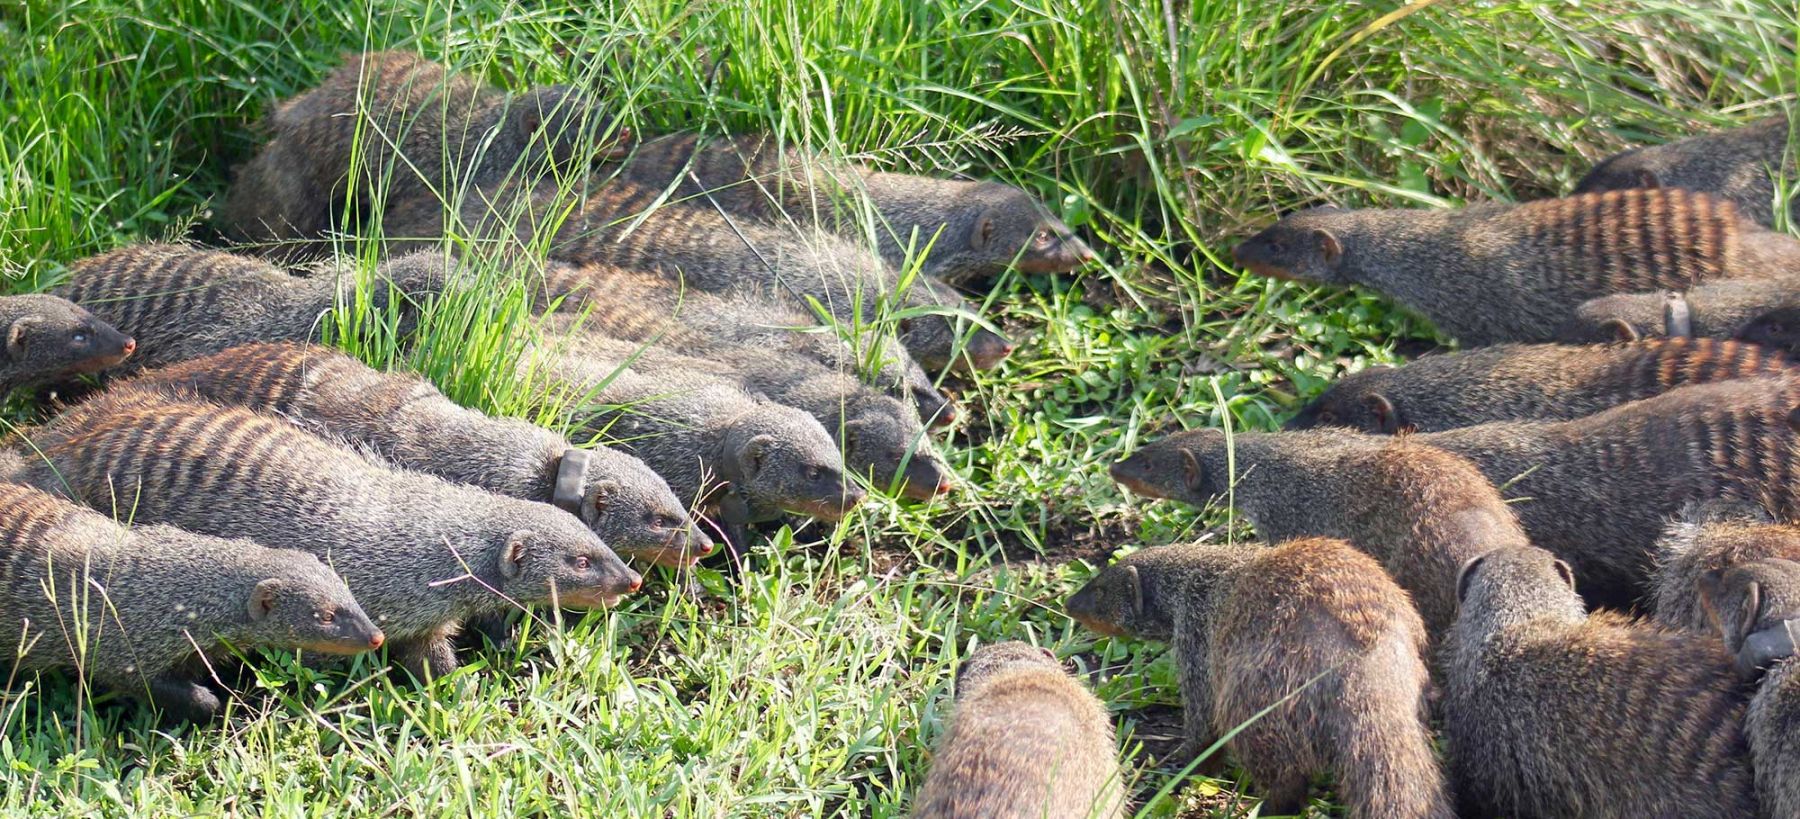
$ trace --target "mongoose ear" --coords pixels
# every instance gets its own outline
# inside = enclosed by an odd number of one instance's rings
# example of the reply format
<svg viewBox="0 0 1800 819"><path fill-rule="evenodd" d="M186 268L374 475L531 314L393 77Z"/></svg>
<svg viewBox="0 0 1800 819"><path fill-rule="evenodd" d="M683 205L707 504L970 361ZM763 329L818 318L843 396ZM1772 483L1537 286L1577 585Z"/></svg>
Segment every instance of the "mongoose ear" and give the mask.
<svg viewBox="0 0 1800 819"><path fill-rule="evenodd" d="M1185 486L1189 492L1195 495L1199 495L1204 481L1204 469L1197 457L1191 450L1181 450L1184 461L1184 480Z"/></svg>
<svg viewBox="0 0 1800 819"><path fill-rule="evenodd" d="M1314 237L1318 244L1320 252L1325 263L1329 266L1335 267L1341 259L1343 251L1340 242L1336 236L1330 232L1322 229L1314 230Z"/></svg>
<svg viewBox="0 0 1800 819"><path fill-rule="evenodd" d="M1456 590L1457 598L1459 604L1464 602L1475 573L1482 562L1486 559L1487 555L1483 554L1466 561L1459 571Z"/></svg>
<svg viewBox="0 0 1800 819"><path fill-rule="evenodd" d="M530 533L525 531L520 531L512 534L508 539L501 553L498 567L503 577L507 579L514 579L522 573L527 550Z"/></svg>
<svg viewBox="0 0 1800 819"><path fill-rule="evenodd" d="M1628 343L1640 341L1640 335L1634 326L1620 318L1612 318L1600 324L1599 329L1602 334L1611 337L1614 341Z"/></svg>
<svg viewBox="0 0 1800 819"><path fill-rule="evenodd" d="M1738 612L1739 618L1734 633L1730 635L1733 646L1742 646L1754 629L1756 624L1761 618L1762 601L1759 583L1753 581L1748 583Z"/></svg>
<svg viewBox="0 0 1800 819"><path fill-rule="evenodd" d="M1787 422L1791 429L1800 432L1800 406L1795 406L1789 413L1787 417Z"/></svg>
<svg viewBox="0 0 1800 819"><path fill-rule="evenodd" d="M767 435L757 435L745 444L742 454L742 464L746 476L752 477L761 471L768 448L772 445L773 439Z"/></svg>
<svg viewBox="0 0 1800 819"><path fill-rule="evenodd" d="M1656 173L1648 169L1641 168L1636 170L1636 186L1640 188L1653 189L1663 187Z"/></svg>
<svg viewBox="0 0 1800 819"><path fill-rule="evenodd" d="M10 357L17 358L23 355L26 351L28 330L41 321L35 316L25 316L14 321L9 330L7 344L7 350Z"/></svg>
<svg viewBox="0 0 1800 819"><path fill-rule="evenodd" d="M1390 400L1380 393L1371 393L1365 400L1369 410L1373 413L1379 431L1384 434L1393 435L1400 431L1401 425L1398 413Z"/></svg>
<svg viewBox="0 0 1800 819"><path fill-rule="evenodd" d="M249 618L253 621L258 621L269 615L274 609L278 600L281 585L281 581L271 578L262 580L254 587L247 605Z"/></svg>
<svg viewBox="0 0 1800 819"><path fill-rule="evenodd" d="M1576 585L1572 567L1564 561L1560 560L1554 560L1553 564L1556 571L1566 585L1573 591Z"/></svg>
<svg viewBox="0 0 1800 819"><path fill-rule="evenodd" d="M1124 568L1131 584L1132 602L1132 613L1135 618L1143 618L1145 602L1141 576L1136 566L1129 565Z"/></svg>
<svg viewBox="0 0 1800 819"><path fill-rule="evenodd" d="M590 508L596 515L604 514L609 504L615 501L620 493L620 488L617 482L610 480L602 480L597 482L591 487L588 500Z"/></svg>
<svg viewBox="0 0 1800 819"><path fill-rule="evenodd" d="M983 213L976 221L969 240L971 247L976 250L984 250L992 239L995 228L995 222L991 214Z"/></svg>

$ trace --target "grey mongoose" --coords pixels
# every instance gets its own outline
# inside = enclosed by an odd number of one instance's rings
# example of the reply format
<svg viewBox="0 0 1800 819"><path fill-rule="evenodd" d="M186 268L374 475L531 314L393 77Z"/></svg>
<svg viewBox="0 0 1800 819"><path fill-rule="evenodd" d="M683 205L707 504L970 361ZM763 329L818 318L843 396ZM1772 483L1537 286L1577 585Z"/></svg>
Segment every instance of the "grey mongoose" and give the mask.
<svg viewBox="0 0 1800 819"><path fill-rule="evenodd" d="M139 352L126 362L129 371L159 366L216 352L253 341L309 341L317 338L324 313L351 298L358 277L347 268L332 267L304 276L292 275L262 259L171 243L130 246L79 261L71 267L69 280L53 292L81 305L138 341ZM369 301L372 310L386 310L392 297L399 296L401 333L409 331L417 316L414 300L441 289L451 276L452 261L441 252L423 251L385 261L372 274Z"/></svg>
<svg viewBox="0 0 1800 819"><path fill-rule="evenodd" d="M1726 279L1704 283L1679 292L1687 312L1687 337L1729 338L1765 345L1790 353L1800 352L1800 276L1785 275L1760 278ZM1559 334L1563 340L1573 342L1609 341L1621 335L1643 338L1668 337L1665 309L1671 293L1649 292L1604 296L1581 303Z"/></svg>
<svg viewBox="0 0 1800 819"><path fill-rule="evenodd" d="M1514 513L1488 479L1469 461L1404 435L1396 438L1362 436L1334 429L1274 434L1239 433L1234 439L1237 480L1229 483L1228 454L1222 435L1188 441L1176 475L1188 484L1180 499L1203 504L1230 499L1265 541L1280 542L1306 536L1340 538L1376 559L1415 602L1429 634L1435 638L1449 628L1456 614L1455 578L1466 560L1497 547L1530 544ZM1136 494L1162 497L1165 481L1147 477L1141 467L1149 460L1134 456L1113 466L1113 476Z"/></svg>
<svg viewBox="0 0 1800 819"><path fill-rule="evenodd" d="M16 478L120 517L179 526L198 533L248 537L269 546L310 551L343 575L356 598L389 638L390 655L418 679L447 674L458 666L450 641L464 619L529 603L553 602L572 607L606 606L639 587L641 579L575 517L551 506L498 495L424 474L394 469L269 416L234 407L174 401L157 390L115 388L70 409L43 426L26 431L11 446L25 458Z"/></svg>
<svg viewBox="0 0 1800 819"><path fill-rule="evenodd" d="M1422 656L1428 636L1409 598L1373 559L1334 539L1307 538L1270 547L1207 543L1149 548L1124 557L1103 570L1066 602L1069 615L1096 633L1172 642L1182 694L1186 739L1174 762L1182 765L1228 731L1243 727L1226 745L1266 795L1262 814L1291 815L1304 807L1311 777L1326 770L1334 775L1338 795L1352 817L1452 817L1451 805L1426 722L1428 675Z"/></svg>
<svg viewBox="0 0 1800 819"><path fill-rule="evenodd" d="M1714 279L1800 273L1800 240L1762 228L1740 217L1730 202L1701 194L1672 189L1616 191L1515 204L1488 203L1457 210L1319 208L1294 214L1237 246L1233 257L1254 274L1319 283L1366 286L1412 308L1467 345L1553 340L1581 303L1605 295L1685 288Z"/></svg>
<svg viewBox="0 0 1800 819"><path fill-rule="evenodd" d="M1793 413L1800 404L1800 382L1785 378L1753 378L1689 386L1569 421L1509 421L1414 435L1413 439L1470 460L1506 495L1531 541L1572 564L1590 605L1626 606L1651 590L1655 547L1664 523L1690 503L1715 499L1759 504L1776 517L1800 515L1800 473L1791 454L1799 443ZM1201 505L1228 486L1223 431L1196 429L1147 444L1114 469L1135 479L1134 491ZM1238 433L1233 441L1241 453L1267 434ZM1238 474L1245 475L1251 461L1238 457Z"/></svg>
<svg viewBox="0 0 1800 819"><path fill-rule="evenodd" d="M1794 659L1796 635L1800 635L1800 563L1787 559L1770 558L1745 562L1708 578L1702 592L1704 605L1714 621L1713 633L1722 635L1726 651L1735 656L1740 676L1760 677L1748 708L1746 730L1759 798L1766 817L1800 817L1800 660Z"/></svg>
<svg viewBox="0 0 1800 819"><path fill-rule="evenodd" d="M1786 355L1758 345L1711 339L1657 339L1605 345L1504 345L1420 358L1401 367L1374 367L1338 379L1288 423L1290 430L1342 425L1367 433L1431 432L1500 420L1534 419L1555 420L1574 419L1685 385L1787 372L1793 361Z"/></svg>
<svg viewBox="0 0 1800 819"><path fill-rule="evenodd" d="M1094 252L1030 193L999 182L950 180L875 170L859 163L835 161L793 148L783 149L772 136L756 134L713 140L691 132L650 139L636 146L618 173L643 185L674 189L685 201L764 219L818 223L856 240L864 237L871 226L881 255L898 269L906 265L908 246L921 253L930 246L922 267L927 274L952 281L1000 273L1013 264L1027 273L1060 273L1093 260ZM865 226L860 201L865 198L873 208L871 224Z"/></svg>
<svg viewBox="0 0 1800 819"><path fill-rule="evenodd" d="M167 388L177 395L191 394L219 404L239 406L267 413L325 437L359 445L389 463L513 497L559 505L576 515L614 550L627 556L669 566L688 565L712 551L712 541L693 521L666 482L638 458L603 446L578 451L565 437L522 420L495 417L455 404L422 377L379 372L340 352L314 345L258 342L146 373L130 382L133 386ZM559 496L559 479L572 478L571 493Z"/></svg>
<svg viewBox="0 0 1800 819"><path fill-rule="evenodd" d="M210 537L163 525L125 526L102 514L24 485L0 482L0 645L17 671L65 668L126 695L146 696L168 716L195 721L211 718L223 708L220 697L206 681L208 659L215 663L236 651L296 648L333 654L352 654L380 647L385 638L352 597L344 582L313 555L300 551L266 548L248 540Z"/></svg>
<svg viewBox="0 0 1800 819"><path fill-rule="evenodd" d="M1791 126L1787 115L1777 115L1738 127L1716 130L1663 144L1630 149L1599 162L1578 182L1576 193L1637 188L1678 188L1711 193L1731 200L1749 220L1773 227L1777 181L1790 186L1796 179L1795 163L1787 153ZM1800 222L1799 200L1789 202L1790 217Z"/></svg>
<svg viewBox="0 0 1800 819"><path fill-rule="evenodd" d="M1110 716L1104 706L1082 683L1071 677L1048 650L1020 642L1004 642L980 647L965 660L957 674L954 713L936 748L930 770L913 804L913 819L1037 819L1044 816L1105 819L1124 816L1123 780Z"/></svg>
<svg viewBox="0 0 1800 819"><path fill-rule="evenodd" d="M1461 816L1623 817L1755 816L1757 803L1743 723L1747 699L1718 640L1643 626L1609 612L1586 613L1569 567L1542 549L1511 546L1472 560L1458 580L1460 610L1444 664L1444 734Z"/></svg>
<svg viewBox="0 0 1800 819"><path fill-rule="evenodd" d="M0 297L0 326L5 328L5 345L0 357L0 397L17 388L67 375L93 373L121 364L136 351L136 341L82 307L57 296L45 294L25 294Z"/></svg>

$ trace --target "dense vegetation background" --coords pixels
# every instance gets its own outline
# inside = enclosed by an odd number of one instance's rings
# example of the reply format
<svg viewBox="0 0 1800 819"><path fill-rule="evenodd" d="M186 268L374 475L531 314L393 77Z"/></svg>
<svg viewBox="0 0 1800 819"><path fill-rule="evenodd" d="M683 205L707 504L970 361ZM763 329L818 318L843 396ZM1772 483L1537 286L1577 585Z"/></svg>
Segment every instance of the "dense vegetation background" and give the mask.
<svg viewBox="0 0 1800 819"><path fill-rule="evenodd" d="M1782 110L1796 90L1796 7L1776 0L1272 3L1225 0L854 0L569 2L296 0L0 0L0 267L14 291L52 282L66 262L127 242L189 235L257 141L256 122L272 103L309 86L353 50L406 47L511 88L564 80L586 84L640 132L775 130L791 140L907 170L999 178L1035 190L1100 250L1104 261L1072 277L1008 275L993 283L988 311L1023 347L1005 367L961 386L969 413L945 448L965 487L931 507L875 499L841 527L781 532L735 583L702 569L687 590L668 576L619 612L534 631L513 653L479 655L466 671L420 692L393 682L365 660L346 673L319 674L281 657L257 663L253 695L227 725L160 732L147 715L64 679L14 680L0 707L0 809L22 812L351 814L898 815L924 773L958 658L972 641L1028 636L1077 659L1116 710L1133 764L1173 743L1178 696L1160 648L1091 639L1057 612L1061 596L1116 547L1236 535L1224 517L1129 500L1105 478L1105 467L1142 440L1180 426L1271 427L1335 375L1430 348L1430 328L1375 298L1241 277L1228 263L1230 243L1285 210L1317 204L1431 206L1557 194L1612 150ZM499 298L445 309L414 347L358 347L366 359L424 371L460 401L517 413L504 380L521 314ZM1177 782L1147 767L1135 783L1150 815L1234 815L1252 809L1231 779Z"/></svg>

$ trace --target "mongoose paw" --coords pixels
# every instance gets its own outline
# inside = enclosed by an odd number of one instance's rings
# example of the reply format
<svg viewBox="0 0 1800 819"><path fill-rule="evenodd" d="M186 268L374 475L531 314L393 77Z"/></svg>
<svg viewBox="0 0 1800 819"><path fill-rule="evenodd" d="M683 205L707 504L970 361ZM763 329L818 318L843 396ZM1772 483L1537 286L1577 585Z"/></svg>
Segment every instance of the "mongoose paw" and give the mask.
<svg viewBox="0 0 1800 819"><path fill-rule="evenodd" d="M1211 741L1203 741L1188 739L1158 762L1161 766L1171 771L1181 771L1187 768L1190 763L1194 763L1191 773L1209 776L1216 775L1224 771L1225 766L1222 752L1216 751L1208 757L1195 763L1197 758L1212 745Z"/></svg>
<svg viewBox="0 0 1800 819"><path fill-rule="evenodd" d="M175 722L202 723L216 718L223 708L223 703L215 692L195 680L179 677L159 677L150 682L150 698L168 721Z"/></svg>
<svg viewBox="0 0 1800 819"><path fill-rule="evenodd" d="M446 635L410 641L405 646L396 646L391 656L395 665L423 684L447 675L459 667L450 638Z"/></svg>

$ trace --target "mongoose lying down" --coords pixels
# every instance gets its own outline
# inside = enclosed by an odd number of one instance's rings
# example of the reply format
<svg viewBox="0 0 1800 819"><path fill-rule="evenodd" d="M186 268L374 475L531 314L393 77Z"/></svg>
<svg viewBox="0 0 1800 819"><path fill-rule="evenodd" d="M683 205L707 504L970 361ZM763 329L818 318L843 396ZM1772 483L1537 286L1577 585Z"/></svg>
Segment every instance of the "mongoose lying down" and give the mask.
<svg viewBox="0 0 1800 819"><path fill-rule="evenodd" d="M642 184L672 190L686 202L762 219L817 223L855 240L863 238L871 224L881 255L896 268L905 267L909 243L917 253L929 250L923 265L925 273L951 281L1004 272L1010 265L1029 273L1061 273L1093 260L1093 251L1036 199L1019 188L997 182L948 180L909 174L881 172L857 163L839 162L796 149L782 150L773 137L757 134L714 140L691 132L650 139L636 146L619 170L621 176ZM865 224L865 202L874 208Z"/></svg>
<svg viewBox="0 0 1800 819"><path fill-rule="evenodd" d="M1274 546L1199 544L1149 548L1118 559L1068 600L1068 614L1095 633L1171 642L1178 666L1187 738L1175 761L1182 765L1232 729L1244 726L1226 745L1265 794L1262 814L1293 815L1304 807L1311 777L1328 770L1335 778L1338 795L1353 818L1453 816L1426 722L1428 674L1422 659L1427 633L1408 597L1372 559L1333 539L1311 538Z"/></svg>
<svg viewBox="0 0 1800 819"><path fill-rule="evenodd" d="M1678 188L1709 193L1731 200L1748 219L1765 226L1773 227L1777 176L1790 183L1796 178L1794 161L1786 154L1791 127L1788 116L1780 115L1738 127L1709 132L1663 144L1629 149L1600 162L1577 184L1576 193L1639 188ZM1800 221L1800 200L1789 203L1790 218Z"/></svg>
<svg viewBox="0 0 1800 819"><path fill-rule="evenodd" d="M1470 461L1420 442L1417 437L1371 437L1333 430L1271 434L1239 433L1235 438L1236 484L1228 484L1227 450L1221 435L1188 438L1173 477L1184 480L1190 472L1198 478L1177 497L1199 505L1231 499L1264 540L1277 543L1302 537L1338 537L1378 560L1415 602L1430 635L1436 638L1451 626L1456 612L1455 579L1465 561L1500 546L1530 545L1514 513L1488 479ZM1153 457L1139 454L1113 466L1114 477L1137 493L1158 496L1164 482L1146 476L1143 468Z"/></svg>
<svg viewBox="0 0 1800 819"><path fill-rule="evenodd" d="M5 328L5 348L0 360L0 398L17 388L67 375L94 373L121 364L136 351L136 341L83 308L57 296L40 294L0 297L0 325Z"/></svg>
<svg viewBox="0 0 1800 819"><path fill-rule="evenodd" d="M1800 352L1800 276L1784 275L1764 278L1731 279L1708 282L1677 293L1652 292L1620 294L1595 298L1581 304L1559 334L1564 340L1574 342L1610 341L1622 336L1630 338L1653 338L1675 336L1735 339L1769 346L1789 353ZM1669 332L1668 307L1676 296L1688 317L1683 332Z"/></svg>
<svg viewBox="0 0 1800 819"><path fill-rule="evenodd" d="M135 338L139 348L124 369L137 370L194 358L254 341L309 341L317 338L323 315L338 304L349 302L358 278L349 269L323 269L306 276L291 275L264 260L212 250L169 244L133 245L79 261L72 266L69 280L53 292L93 311L94 315ZM400 297L402 334L408 332L418 316L412 301L442 289L451 275L449 258L438 252L422 252L385 261L375 270L368 300L375 310L386 310L392 297Z"/></svg>
<svg viewBox="0 0 1800 819"><path fill-rule="evenodd" d="M210 537L163 525L127 527L99 513L29 487L0 482L0 643L15 670L69 669L121 693L146 697L168 716L195 721L211 718L223 708L219 695L207 682L207 659L218 661L237 651L295 648L334 654L352 654L380 647L384 639L340 578L310 553L264 547L248 540Z"/></svg>
<svg viewBox="0 0 1800 819"><path fill-rule="evenodd" d="M1463 816L1640 817L1756 816L1757 801L1743 727L1747 698L1717 640L1637 625L1616 614L1585 612L1570 568L1539 548L1513 546L1470 561L1458 583L1461 607L1444 667L1444 737Z"/></svg>
<svg viewBox="0 0 1800 819"><path fill-rule="evenodd" d="M949 469L936 450L914 408L864 384L849 375L813 362L746 347L721 348L708 358L691 358L640 342L611 339L585 331L579 316L556 316L548 324L568 348L591 365L633 368L653 375L676 370L708 374L739 385L751 393L813 415L842 449L845 466L868 479L878 488L898 492L913 499L929 500L954 488Z"/></svg>
<svg viewBox="0 0 1800 819"><path fill-rule="evenodd" d="M1753 378L1684 387L1575 420L1495 422L1411 437L1469 460L1508 498L1530 540L1573 565L1589 604L1623 608L1651 591L1656 543L1665 521L1691 502L1717 499L1761 504L1778 518L1800 515L1800 475L1792 455L1800 441L1790 416L1800 404L1800 382L1782 378ZM1146 446L1114 468L1114 475L1133 491L1150 497L1167 497L1198 505L1224 494L1230 479L1225 460L1225 435L1217 429L1178 433ZM1242 433L1235 435L1237 475L1247 476L1256 462L1244 453L1256 451L1267 434Z"/></svg>
<svg viewBox="0 0 1800 819"><path fill-rule="evenodd" d="M1742 219L1729 201L1681 190L1631 190L1582 195L1517 204L1489 203L1456 210L1318 208L1291 215L1235 248L1235 261L1255 274L1327 284L1362 285L1382 293L1426 316L1443 331L1469 345L1552 340L1582 302L1605 295L1685 288L1715 279L1800 273L1800 242Z"/></svg>
<svg viewBox="0 0 1800 819"><path fill-rule="evenodd" d="M1123 778L1110 717L1102 703L1081 683L1068 674L1050 651L1020 642L1004 642L980 647L959 668L954 714L936 750L930 770L912 808L913 819L963 819L968 816L995 819L1037 819L1045 816L1104 819L1124 816Z"/></svg>
<svg viewBox="0 0 1800 819"><path fill-rule="evenodd" d="M575 517L547 505L502 496L419 473L394 469L266 415L202 402L181 403L151 389L112 389L19 436L12 448L26 460L16 478L122 518L173 525L202 534L245 536L265 545L309 551L342 574L353 594L389 638L391 656L419 679L448 673L458 666L449 640L465 619L530 603L554 603L579 608L608 605L638 588L642 580Z"/></svg>
<svg viewBox="0 0 1800 819"><path fill-rule="evenodd" d="M451 75L441 65L404 52L388 51L352 55L316 87L278 105L263 126L269 138L257 155L236 170L216 227L239 242L274 243L268 250L295 257L324 255L330 245L319 240L346 214L420 197L454 200L454 190L508 178L534 180L555 173L584 172L596 157L626 150L625 134L570 86L547 86L516 96L486 87L467 75Z"/></svg>
<svg viewBox="0 0 1800 819"><path fill-rule="evenodd" d="M1735 566L1765 559L1800 560L1800 526L1772 522L1766 513L1753 503L1694 503L1682 509L1667 525L1656 545L1656 580L1652 620L1665 627L1703 634L1717 634L1717 618L1707 611L1702 599L1704 587Z"/></svg>
<svg viewBox="0 0 1800 819"><path fill-rule="evenodd" d="M837 328L821 326L814 315L785 301L705 292L674 285L663 275L596 264L578 265L552 262L545 265L542 304L554 303L559 311L583 315L582 326L616 339L651 341L685 355L704 358L745 346L804 357L849 374L866 369L873 359L879 363L872 383L916 405L920 416L935 427L955 421L956 409L924 370L889 334L870 327L852 341L840 336Z"/></svg>
<svg viewBox="0 0 1800 819"><path fill-rule="evenodd" d="M1669 339L1602 345L1503 345L1444 355L1427 356L1400 367L1375 367L1338 379L1288 423L1290 430L1341 425L1369 433L1430 432L1502 420L1564 420L1577 418L1689 384L1786 373L1793 361L1786 355L1757 345L1710 339Z"/></svg>
<svg viewBox="0 0 1800 819"><path fill-rule="evenodd" d="M1759 680L1749 705L1745 727L1763 817L1800 817L1800 660L1794 659L1796 639L1800 636L1800 564L1784 558L1747 561L1708 579L1702 591L1704 607L1714 622L1713 634L1722 634L1726 651L1735 657L1740 676Z"/></svg>
<svg viewBox="0 0 1800 819"><path fill-rule="evenodd" d="M639 459L603 446L580 451L564 437L519 419L493 417L455 404L424 379L411 375L379 372L342 353L319 346L290 343L254 343L149 372L129 382L133 386L167 389L175 396L196 395L208 401L261 411L324 437L354 443L399 468L416 470L512 497L558 505L581 519L614 550L626 556L668 566L687 566L710 552L714 543L693 521L666 482Z"/></svg>

